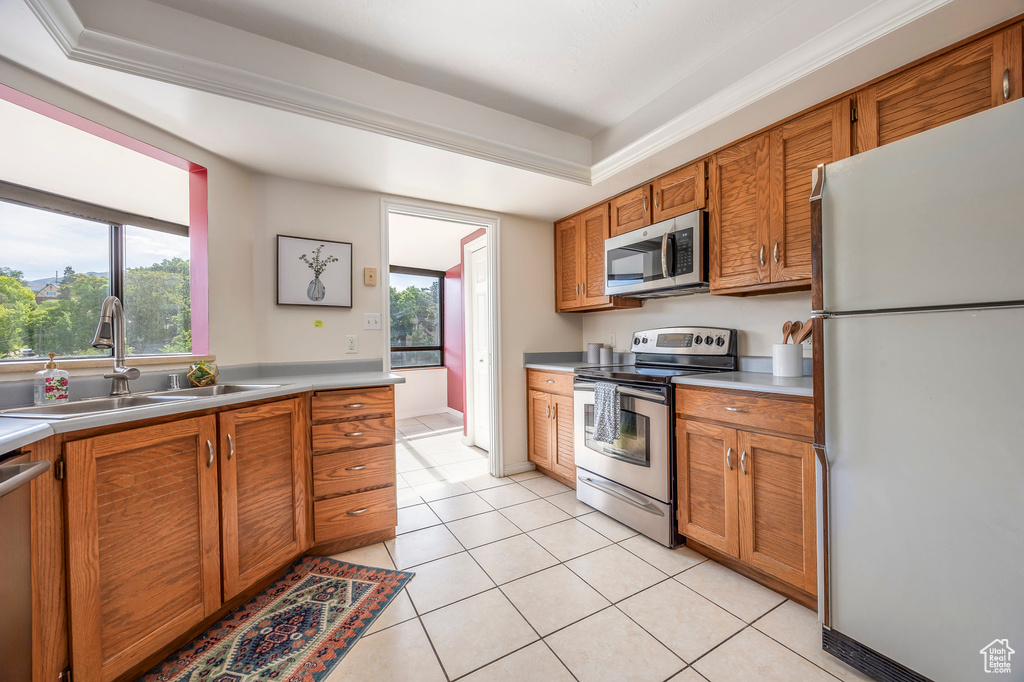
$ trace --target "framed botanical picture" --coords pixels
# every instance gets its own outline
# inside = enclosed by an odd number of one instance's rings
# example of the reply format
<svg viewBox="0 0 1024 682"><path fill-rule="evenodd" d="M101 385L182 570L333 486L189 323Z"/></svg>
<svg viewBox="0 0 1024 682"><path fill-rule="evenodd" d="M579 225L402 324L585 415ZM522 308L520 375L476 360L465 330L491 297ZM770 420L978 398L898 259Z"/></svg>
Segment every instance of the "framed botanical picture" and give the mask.
<svg viewBox="0 0 1024 682"><path fill-rule="evenodd" d="M352 308L352 243L277 235L277 304L282 305L298 305L340 307Z"/></svg>

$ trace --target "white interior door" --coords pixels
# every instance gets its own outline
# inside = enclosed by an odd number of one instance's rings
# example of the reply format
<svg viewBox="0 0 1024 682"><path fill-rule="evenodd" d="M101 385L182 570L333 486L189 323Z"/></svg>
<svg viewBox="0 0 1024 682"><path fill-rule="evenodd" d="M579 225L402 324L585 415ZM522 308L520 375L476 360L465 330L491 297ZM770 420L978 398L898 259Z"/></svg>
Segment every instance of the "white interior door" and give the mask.
<svg viewBox="0 0 1024 682"><path fill-rule="evenodd" d="M489 309L489 289L487 265L487 249L485 244L470 253L470 299L472 310L470 317L472 327L469 333L472 339L472 374L474 386L472 402L474 439L476 446L489 451L490 444L490 390L489 351L490 345L489 332L490 328Z"/></svg>

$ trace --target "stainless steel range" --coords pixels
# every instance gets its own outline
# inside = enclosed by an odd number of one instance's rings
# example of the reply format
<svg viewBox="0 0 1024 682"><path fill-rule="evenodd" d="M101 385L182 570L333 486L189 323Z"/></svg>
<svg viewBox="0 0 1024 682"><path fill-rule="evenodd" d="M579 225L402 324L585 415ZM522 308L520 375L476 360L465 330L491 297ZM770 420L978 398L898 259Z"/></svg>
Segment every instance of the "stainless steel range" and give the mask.
<svg viewBox="0 0 1024 682"><path fill-rule="evenodd" d="M664 545L675 546L677 537L675 523L674 400L673 379L684 375L737 370L737 330L700 327L670 327L635 332L632 343L636 364L580 368L576 370L574 385L575 462L577 469L577 498ZM598 381L616 384L620 405L620 438L610 444L594 440L594 391Z"/></svg>

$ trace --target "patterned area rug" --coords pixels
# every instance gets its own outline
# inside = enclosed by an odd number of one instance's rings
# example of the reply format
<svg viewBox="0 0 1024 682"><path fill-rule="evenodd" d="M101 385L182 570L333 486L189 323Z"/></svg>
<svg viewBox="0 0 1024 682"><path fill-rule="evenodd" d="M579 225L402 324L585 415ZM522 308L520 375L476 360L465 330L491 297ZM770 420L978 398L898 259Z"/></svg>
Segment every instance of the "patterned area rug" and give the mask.
<svg viewBox="0 0 1024 682"><path fill-rule="evenodd" d="M319 557L306 557L296 562L285 575L257 596L241 606L141 678L145 682L322 682L359 638L412 577L412 573L359 566Z"/></svg>

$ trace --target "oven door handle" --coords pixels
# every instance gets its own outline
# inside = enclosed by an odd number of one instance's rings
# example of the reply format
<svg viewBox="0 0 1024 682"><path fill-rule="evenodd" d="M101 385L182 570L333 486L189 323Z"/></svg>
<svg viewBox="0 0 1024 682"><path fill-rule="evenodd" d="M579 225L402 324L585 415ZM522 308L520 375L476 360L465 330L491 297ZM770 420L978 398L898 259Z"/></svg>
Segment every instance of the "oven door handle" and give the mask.
<svg viewBox="0 0 1024 682"><path fill-rule="evenodd" d="M634 495L609 484L597 481L589 477L581 475L577 477L579 481L646 512L658 516L664 516L664 512L660 509L651 503L641 499L637 499Z"/></svg>
<svg viewBox="0 0 1024 682"><path fill-rule="evenodd" d="M667 404L665 396L660 393L638 389L627 386L617 386L618 394L658 403ZM594 391L596 383L577 382L574 386L574 390L580 390L590 392Z"/></svg>

